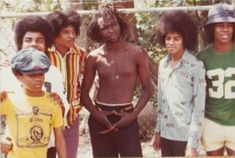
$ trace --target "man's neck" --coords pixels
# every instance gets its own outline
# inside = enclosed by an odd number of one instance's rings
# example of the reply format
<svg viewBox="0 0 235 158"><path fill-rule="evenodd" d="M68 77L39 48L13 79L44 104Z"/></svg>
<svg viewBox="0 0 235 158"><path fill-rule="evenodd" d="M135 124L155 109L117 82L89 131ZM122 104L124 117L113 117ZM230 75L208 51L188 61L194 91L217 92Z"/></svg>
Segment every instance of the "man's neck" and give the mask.
<svg viewBox="0 0 235 158"><path fill-rule="evenodd" d="M171 61L178 62L176 61L180 61L183 56L185 50L183 50L177 53L171 54L170 53L170 57Z"/></svg>
<svg viewBox="0 0 235 158"><path fill-rule="evenodd" d="M183 56L184 52L184 50L181 50L183 51L178 53L172 54L170 54L170 63L172 68L174 68L179 62Z"/></svg>
<svg viewBox="0 0 235 158"><path fill-rule="evenodd" d="M125 41L121 39L116 42L106 42L104 45L104 50L106 50L108 52L120 52L120 49L124 49L122 48L125 47ZM119 51L114 51L117 50Z"/></svg>
<svg viewBox="0 0 235 158"><path fill-rule="evenodd" d="M59 52L62 57L66 56L64 55L71 49L69 47L65 47L58 45L55 44L55 47L58 52Z"/></svg>
<svg viewBox="0 0 235 158"><path fill-rule="evenodd" d="M216 43L215 41L214 47L217 52L223 53L229 51L233 46L233 41L225 43Z"/></svg>

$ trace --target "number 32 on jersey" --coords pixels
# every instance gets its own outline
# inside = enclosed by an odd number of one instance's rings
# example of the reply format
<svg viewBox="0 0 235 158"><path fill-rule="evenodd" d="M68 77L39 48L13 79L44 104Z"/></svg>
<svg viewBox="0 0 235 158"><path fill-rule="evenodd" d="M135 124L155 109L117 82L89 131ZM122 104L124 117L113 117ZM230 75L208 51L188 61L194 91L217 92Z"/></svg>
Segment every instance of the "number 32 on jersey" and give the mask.
<svg viewBox="0 0 235 158"><path fill-rule="evenodd" d="M221 98L223 97L227 99L234 99L235 97L235 90L233 93L232 91L232 87L235 87L235 80L233 79L232 79L232 75L235 75L235 68L227 68L226 70L220 69L216 69L207 71L207 77L212 80L212 86L215 88L209 88L209 96L215 98ZM230 77L231 79L232 80L229 80L225 83L224 81L225 77ZM211 78L216 78L216 80L214 79Z"/></svg>

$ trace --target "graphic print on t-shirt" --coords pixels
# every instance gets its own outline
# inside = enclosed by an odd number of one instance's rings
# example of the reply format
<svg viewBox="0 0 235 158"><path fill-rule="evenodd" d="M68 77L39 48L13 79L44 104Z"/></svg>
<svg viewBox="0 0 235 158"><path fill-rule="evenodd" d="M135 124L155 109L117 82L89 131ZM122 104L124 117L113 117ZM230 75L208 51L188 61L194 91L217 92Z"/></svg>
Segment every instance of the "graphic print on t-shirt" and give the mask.
<svg viewBox="0 0 235 158"><path fill-rule="evenodd" d="M45 109L40 108L37 106L32 106L32 112L24 112L18 113L16 114L17 124L17 142L16 142L19 147L27 147L31 148L42 147L47 146L49 139L50 135L51 123L52 116L50 111L46 111Z"/></svg>

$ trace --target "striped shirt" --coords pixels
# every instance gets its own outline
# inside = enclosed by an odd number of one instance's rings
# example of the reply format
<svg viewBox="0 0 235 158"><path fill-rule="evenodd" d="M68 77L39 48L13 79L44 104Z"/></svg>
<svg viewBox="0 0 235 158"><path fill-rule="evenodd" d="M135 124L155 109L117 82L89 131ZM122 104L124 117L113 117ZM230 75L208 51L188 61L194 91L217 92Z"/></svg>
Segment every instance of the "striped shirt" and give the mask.
<svg viewBox="0 0 235 158"><path fill-rule="evenodd" d="M206 85L205 80L205 70L202 62L200 61L186 50L178 64L173 68L171 67L170 62L170 55L168 55L161 60L159 65L158 86L158 114L156 132L160 132L161 137L172 140L180 141L184 141L188 142L188 146L195 148L199 145L198 144L201 134L201 127L204 116L205 106L205 89Z"/></svg>
<svg viewBox="0 0 235 158"><path fill-rule="evenodd" d="M56 66L62 72L64 79L65 89L65 93L68 101L70 105L70 116L69 121L72 122L76 119L81 108L80 101L80 95L81 83L84 71L86 54L84 50L75 45L71 47L69 51L62 57L60 53L56 50L55 46L53 46L49 49L47 53L50 60L52 64Z"/></svg>

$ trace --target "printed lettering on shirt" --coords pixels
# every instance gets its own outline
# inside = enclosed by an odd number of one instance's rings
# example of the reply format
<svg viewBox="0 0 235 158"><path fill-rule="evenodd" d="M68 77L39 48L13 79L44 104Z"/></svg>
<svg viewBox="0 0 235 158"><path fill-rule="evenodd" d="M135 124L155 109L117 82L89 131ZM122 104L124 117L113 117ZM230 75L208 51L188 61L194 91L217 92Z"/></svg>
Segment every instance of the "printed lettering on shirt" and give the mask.
<svg viewBox="0 0 235 158"><path fill-rule="evenodd" d="M209 88L209 96L215 98L221 98L223 97L227 99L231 99L235 98L235 91L233 92L232 90L235 86L235 80L233 79L229 80L226 82L225 83L225 78L231 78L234 74L235 76L235 68L231 68L231 67L224 70L220 68L207 71L207 76L212 82L212 87Z"/></svg>
<svg viewBox="0 0 235 158"><path fill-rule="evenodd" d="M32 148L43 147L47 146L49 140L50 134L52 115L52 111L38 108L36 105L32 107L32 111L26 112L21 112L16 114L17 124L17 135L16 142L19 147L25 147Z"/></svg>

